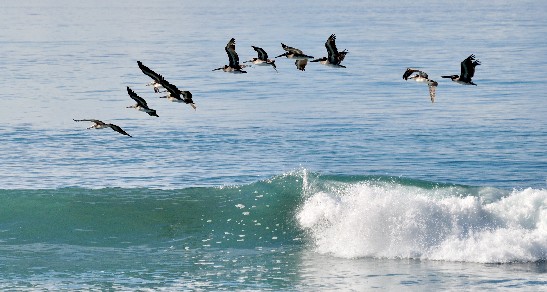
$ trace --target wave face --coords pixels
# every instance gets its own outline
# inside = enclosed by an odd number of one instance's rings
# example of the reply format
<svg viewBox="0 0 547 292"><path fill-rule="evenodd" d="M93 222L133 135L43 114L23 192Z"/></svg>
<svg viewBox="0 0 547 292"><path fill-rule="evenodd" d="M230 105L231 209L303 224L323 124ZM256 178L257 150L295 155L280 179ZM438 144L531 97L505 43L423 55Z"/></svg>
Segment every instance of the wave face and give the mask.
<svg viewBox="0 0 547 292"><path fill-rule="evenodd" d="M300 196L302 183L297 176L288 175L247 185L221 188L212 187L188 188L177 190L169 190L113 188L98 189L68 188L49 190L0 190L0 243L15 244L47 243L92 246L121 246L146 245L155 246L166 242L189 249L209 247L218 248L273 246L296 242L301 232L293 218Z"/></svg>
<svg viewBox="0 0 547 292"><path fill-rule="evenodd" d="M414 259L490 263L528 262L545 261L547 257L547 190L531 189L504 191L497 189L435 184L419 181L384 178L358 178L342 180L335 177L323 179L309 184L306 198L300 207L297 216L299 224L308 234L316 251L344 258L366 257L396 259Z"/></svg>

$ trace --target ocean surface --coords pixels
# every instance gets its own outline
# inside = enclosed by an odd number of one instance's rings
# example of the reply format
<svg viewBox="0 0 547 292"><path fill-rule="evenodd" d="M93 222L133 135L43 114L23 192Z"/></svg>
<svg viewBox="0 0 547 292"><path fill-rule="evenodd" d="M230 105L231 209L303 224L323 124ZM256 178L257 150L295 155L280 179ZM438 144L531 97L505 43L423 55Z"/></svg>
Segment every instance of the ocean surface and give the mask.
<svg viewBox="0 0 547 292"><path fill-rule="evenodd" d="M78 290L97 291L241 291L498 290L547 291L547 1L532 1L326 1L56 1L0 1L0 216L0 289L12 291ZM277 72L270 67L250 66L243 75L211 70L229 63L224 47L234 37L241 62L257 56L251 46L263 47L271 58L283 53L280 43L299 48L313 57L326 57L325 40L333 33L339 50L349 50L341 69L310 62L304 71L297 70L292 59L276 58ZM146 85L151 80L138 69L139 60L183 90L191 91L197 108L169 102ZM472 53L481 63L472 79L479 86L462 86L440 76L460 73L460 62ZM427 85L401 79L406 67L420 68L439 83L435 104L430 102ZM153 117L130 108L127 85L144 98L160 117ZM72 119L98 119L118 125L134 137L123 136L111 130L86 130L92 124Z"/></svg>

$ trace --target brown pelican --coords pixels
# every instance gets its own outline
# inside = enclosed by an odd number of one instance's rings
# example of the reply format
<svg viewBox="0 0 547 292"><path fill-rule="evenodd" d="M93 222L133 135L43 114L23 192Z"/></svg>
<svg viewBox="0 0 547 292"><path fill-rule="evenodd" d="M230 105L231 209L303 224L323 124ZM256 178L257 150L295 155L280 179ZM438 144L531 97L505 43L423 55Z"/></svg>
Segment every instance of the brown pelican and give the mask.
<svg viewBox="0 0 547 292"><path fill-rule="evenodd" d="M225 48L225 50L228 56L229 60L229 64L219 68L211 70L214 71L219 70L223 70L224 72L237 73L246 73L248 72L241 70L246 66L244 65L240 65L239 62L239 58L235 50L235 40L233 37L227 44Z"/></svg>
<svg viewBox="0 0 547 292"><path fill-rule="evenodd" d="M299 49L295 49L297 48L290 47L282 43L281 44L282 48L286 51L285 53L280 55L274 58L284 57L283 56L290 59L296 59L300 60L305 59L311 59L315 58L312 56L306 55Z"/></svg>
<svg viewBox="0 0 547 292"><path fill-rule="evenodd" d="M251 62L256 65L262 66L269 65L270 65L277 71L275 63L275 60L268 59L268 55L262 48L254 46L251 47L258 53L258 57L257 58L253 58L249 61L245 61L244 63Z"/></svg>
<svg viewBox="0 0 547 292"><path fill-rule="evenodd" d="M87 128L88 129L101 129L108 128L108 127L117 132L121 134L126 135L130 137L132 137L120 127L116 125L108 123L105 123L99 120L93 119L82 119L80 120L72 119L77 122L86 121L92 122L93 124L92 126Z"/></svg>
<svg viewBox="0 0 547 292"><path fill-rule="evenodd" d="M338 50L335 43L336 37L333 33L327 40L325 43L325 47L326 47L328 53L328 57L324 57L319 59L312 60L311 62L319 62L322 64L334 67L345 68L347 68L344 66L339 64L344 60L344 59L347 53L348 53L347 50L340 52Z"/></svg>
<svg viewBox="0 0 547 292"><path fill-rule="evenodd" d="M169 101L189 104L192 108L196 109L196 107L192 99L192 93L189 91L183 91L179 90L176 86L170 83L166 80L162 78L159 83L166 89L168 93L166 96L162 96L161 98L167 98Z"/></svg>
<svg viewBox="0 0 547 292"><path fill-rule="evenodd" d="M295 64L297 69L303 71L305 71L305 68L308 62L308 59L302 59L300 60L295 60Z"/></svg>
<svg viewBox="0 0 547 292"><path fill-rule="evenodd" d="M145 85L149 86L153 86L154 92L158 93L160 92L160 88L161 86L160 81L163 77L159 74L152 70L148 67L142 64L142 62L138 61L137 62L139 67L144 74L152 78L154 80L153 81Z"/></svg>
<svg viewBox="0 0 547 292"><path fill-rule="evenodd" d="M141 97L137 95L134 91L127 87L127 91L130 97L137 102L137 104L130 106L126 107L129 108L134 108L139 110L145 112L151 116L159 117L156 112L156 110L152 109L149 108L146 101Z"/></svg>
<svg viewBox="0 0 547 292"><path fill-rule="evenodd" d="M471 55L461 62L461 72L460 76L456 75L444 76L440 76L443 78L449 78L453 81L460 84L467 85L473 85L477 85L471 81L472 77L473 77L475 72L475 68L477 65L481 65L480 61L476 60L475 61L475 57L472 53Z"/></svg>
<svg viewBox="0 0 547 292"><path fill-rule="evenodd" d="M435 81L429 79L427 73L417 69L407 68L403 75L403 80L414 79L416 82L425 83L428 85L431 102L435 102L435 94L436 88L439 84ZM414 73L416 73L414 76L410 76Z"/></svg>

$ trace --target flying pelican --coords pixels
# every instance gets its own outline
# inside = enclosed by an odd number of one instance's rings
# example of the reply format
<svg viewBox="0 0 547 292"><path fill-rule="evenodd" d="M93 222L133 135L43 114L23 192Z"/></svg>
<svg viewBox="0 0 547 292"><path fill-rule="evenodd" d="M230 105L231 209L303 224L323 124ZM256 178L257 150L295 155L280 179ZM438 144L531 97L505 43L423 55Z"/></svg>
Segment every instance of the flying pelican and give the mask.
<svg viewBox="0 0 547 292"><path fill-rule="evenodd" d="M472 77L473 77L475 72L475 68L477 65L481 65L480 61L476 60L475 61L475 57L472 53L471 55L461 62L461 74L460 76L456 75L444 76L440 76L443 78L449 78L453 81L460 84L467 85L473 85L477 85L471 81Z"/></svg>
<svg viewBox="0 0 547 292"><path fill-rule="evenodd" d="M155 93L159 93L161 85L160 80L164 78L159 74L152 70L148 67L142 64L142 63L143 62L137 61L139 67L144 74L152 78L154 80L153 81L145 85L149 86L153 86L153 88Z"/></svg>
<svg viewBox="0 0 547 292"><path fill-rule="evenodd" d="M283 56L290 59L296 59L300 60L305 59L311 59L315 58L312 56L306 55L299 49L295 49L297 48L290 47L282 43L281 44L282 48L286 51L285 53L280 55L274 58L284 57Z"/></svg>
<svg viewBox="0 0 547 292"><path fill-rule="evenodd" d="M297 69L303 71L305 71L305 68L308 62L308 59L304 59L298 60L299 59L295 60L295 64Z"/></svg>
<svg viewBox="0 0 547 292"><path fill-rule="evenodd" d="M425 83L428 85L431 102L435 102L435 96L436 88L439 84L435 81L429 79L427 73L417 69L407 68L403 75L403 80L414 79L416 82ZM414 73L416 73L414 76L410 76Z"/></svg>
<svg viewBox="0 0 547 292"><path fill-rule="evenodd" d="M192 108L196 109L196 107L192 99L192 93L189 91L183 91L179 90L176 86L170 83L166 80L163 77L160 81L160 84L166 89L168 93L166 96L162 96L161 98L167 98L169 101L189 104Z"/></svg>
<svg viewBox="0 0 547 292"><path fill-rule="evenodd" d="M344 60L344 59L347 53L348 53L347 50L346 50L339 52L336 46L335 42L336 38L335 34L332 34L327 40L325 43L325 47L326 47L328 53L328 57L324 57L319 59L312 60L311 62L319 62L322 64L334 67L345 68L347 68L344 66L339 64Z"/></svg>
<svg viewBox="0 0 547 292"><path fill-rule="evenodd" d="M236 73L246 73L248 72L241 70L246 66L244 65L240 65L239 62L239 58L235 50L235 40L233 37L227 44L225 48L225 50L228 56L229 60L229 65L215 69L211 70L213 71L222 70L225 72Z"/></svg>
<svg viewBox="0 0 547 292"><path fill-rule="evenodd" d="M251 60L243 62L243 63L252 62L253 64L261 66L270 65L277 71L275 63L275 60L268 59L268 55L262 48L254 46L251 47L258 53L258 57L256 58L252 58Z"/></svg>
<svg viewBox="0 0 547 292"><path fill-rule="evenodd" d="M87 128L88 129L101 129L108 128L108 127L117 132L121 134L126 135L130 137L132 137L120 127L116 125L108 123L105 123L99 120L93 119L82 119L80 120L72 119L77 122L86 121L92 122L93 124L92 126Z"/></svg>
<svg viewBox="0 0 547 292"><path fill-rule="evenodd" d="M143 98L139 96L132 90L128 87L127 86L127 91L130 97L137 102L137 104L130 106L126 107L129 108L135 108L139 110L139 111L143 111L150 115L151 116L159 117L154 109L150 109L147 104L147 103Z"/></svg>

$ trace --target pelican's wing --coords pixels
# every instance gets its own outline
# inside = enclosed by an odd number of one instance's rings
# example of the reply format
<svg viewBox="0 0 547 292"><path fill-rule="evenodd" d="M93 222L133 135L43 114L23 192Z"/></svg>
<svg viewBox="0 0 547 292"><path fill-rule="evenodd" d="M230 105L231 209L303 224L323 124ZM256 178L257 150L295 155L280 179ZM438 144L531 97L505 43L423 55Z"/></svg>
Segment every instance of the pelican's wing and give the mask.
<svg viewBox="0 0 547 292"><path fill-rule="evenodd" d="M428 84L429 91L430 97L432 103L435 102L436 86L437 88L438 84L436 81L432 80L428 80L427 84Z"/></svg>
<svg viewBox="0 0 547 292"><path fill-rule="evenodd" d="M139 67L144 74L150 77L154 80L159 83L160 82L159 80L163 78L161 75L155 72L146 66L141 63L143 62L137 61Z"/></svg>
<svg viewBox="0 0 547 292"><path fill-rule="evenodd" d="M115 131L124 135L126 135L130 137L132 137L131 135L126 132L120 127L116 125L113 124L109 124L107 125Z"/></svg>
<svg viewBox="0 0 547 292"><path fill-rule="evenodd" d="M166 80L162 78L161 82L160 83L171 95L173 98L177 99L181 99L180 97L181 91L174 85L170 83Z"/></svg>
<svg viewBox="0 0 547 292"><path fill-rule="evenodd" d="M343 51L339 52L338 57L338 61L341 62L345 59L345 57L348 52L345 48Z"/></svg>
<svg viewBox="0 0 547 292"><path fill-rule="evenodd" d="M265 61L267 61L268 57L267 53L262 48L254 46L252 46L254 50L258 53L258 59Z"/></svg>
<svg viewBox="0 0 547 292"><path fill-rule="evenodd" d="M72 119L76 122L86 121L91 122L92 122L99 125L104 125L105 123L99 120L95 119Z"/></svg>
<svg viewBox="0 0 547 292"><path fill-rule="evenodd" d="M145 108L148 108L147 103L143 98L139 96L131 89L127 86L127 90L128 94L131 98L137 102L137 104Z"/></svg>
<svg viewBox="0 0 547 292"><path fill-rule="evenodd" d="M339 63L338 58L339 53L338 52L335 41L336 40L336 36L333 34L332 34L325 43L325 46L327 50L328 54L328 59L331 64L337 64Z"/></svg>
<svg viewBox="0 0 547 292"><path fill-rule="evenodd" d="M239 58L235 50L235 40L233 37L228 43L225 48L225 50L228 56L229 60L229 66L234 68L239 66Z"/></svg>
<svg viewBox="0 0 547 292"><path fill-rule="evenodd" d="M408 80L408 79L412 74L416 72L420 77L428 79L428 74L420 70L411 68L407 68L407 69L403 75L403 79Z"/></svg>
<svg viewBox="0 0 547 292"><path fill-rule="evenodd" d="M282 43L281 44L283 49L288 52L298 54L303 54L303 52L299 49L295 49L297 48L290 47Z"/></svg>
<svg viewBox="0 0 547 292"><path fill-rule="evenodd" d="M420 71L415 69L409 68L407 68L403 75L403 79L405 80L409 80L408 79L412 74L413 73L417 71Z"/></svg>
<svg viewBox="0 0 547 292"><path fill-rule="evenodd" d="M301 60L297 60L296 59L295 64L298 70L305 71L305 68L308 62L308 60L306 59L299 59Z"/></svg>
<svg viewBox="0 0 547 292"><path fill-rule="evenodd" d="M465 80L469 82L474 75L475 71L475 67L481 63L475 59L475 57L472 53L468 58L461 62L461 73L460 78Z"/></svg>

